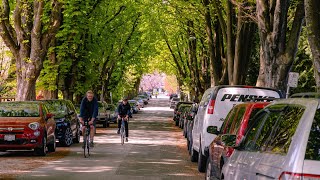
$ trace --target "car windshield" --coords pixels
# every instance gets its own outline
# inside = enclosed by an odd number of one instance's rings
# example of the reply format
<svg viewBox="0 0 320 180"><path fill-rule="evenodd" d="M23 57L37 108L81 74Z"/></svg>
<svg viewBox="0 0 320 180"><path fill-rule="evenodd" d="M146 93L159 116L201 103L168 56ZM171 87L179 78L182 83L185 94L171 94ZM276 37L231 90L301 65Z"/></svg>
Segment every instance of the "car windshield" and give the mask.
<svg viewBox="0 0 320 180"><path fill-rule="evenodd" d="M104 104L102 102L98 102L98 108L99 110L97 111L101 112L105 111Z"/></svg>
<svg viewBox="0 0 320 180"><path fill-rule="evenodd" d="M307 147L305 155L305 159L309 160L320 161L320 140L319 142L320 136L320 111L319 108L316 112L312 125L309 136Z"/></svg>
<svg viewBox="0 0 320 180"><path fill-rule="evenodd" d="M177 98L173 98L172 101L179 101L181 99Z"/></svg>
<svg viewBox="0 0 320 180"><path fill-rule="evenodd" d="M55 118L59 118L63 117L68 114L66 103L65 103L62 101L46 101L47 109L48 107L49 112L54 114L55 116Z"/></svg>
<svg viewBox="0 0 320 180"><path fill-rule="evenodd" d="M116 107L116 106L109 104L108 103L107 108L111 110L109 111L115 111Z"/></svg>
<svg viewBox="0 0 320 180"><path fill-rule="evenodd" d="M39 108L39 104L35 103L25 102L13 102L7 103L3 102L5 103L0 103L0 117L40 117Z"/></svg>

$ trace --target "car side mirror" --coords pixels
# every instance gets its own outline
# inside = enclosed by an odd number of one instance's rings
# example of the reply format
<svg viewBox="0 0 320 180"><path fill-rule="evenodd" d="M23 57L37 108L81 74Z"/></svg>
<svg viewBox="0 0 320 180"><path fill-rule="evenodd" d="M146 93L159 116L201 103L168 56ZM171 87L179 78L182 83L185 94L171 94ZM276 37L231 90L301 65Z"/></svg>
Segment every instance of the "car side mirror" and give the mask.
<svg viewBox="0 0 320 180"><path fill-rule="evenodd" d="M236 142L237 136L232 134L225 134L221 136L221 141L224 146L235 148L236 146Z"/></svg>
<svg viewBox="0 0 320 180"><path fill-rule="evenodd" d="M55 114L48 113L45 118L47 120L55 116L53 115Z"/></svg>
<svg viewBox="0 0 320 180"><path fill-rule="evenodd" d="M208 126L207 131L208 133L218 135L219 134L218 127L216 126Z"/></svg>

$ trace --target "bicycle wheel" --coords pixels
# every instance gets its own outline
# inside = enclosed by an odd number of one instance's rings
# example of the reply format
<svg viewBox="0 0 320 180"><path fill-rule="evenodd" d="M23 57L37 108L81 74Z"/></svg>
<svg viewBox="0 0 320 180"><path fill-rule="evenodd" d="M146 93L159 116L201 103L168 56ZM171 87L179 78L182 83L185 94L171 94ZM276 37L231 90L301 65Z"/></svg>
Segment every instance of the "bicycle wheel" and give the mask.
<svg viewBox="0 0 320 180"><path fill-rule="evenodd" d="M83 147L84 155L85 159L87 156L86 152L87 142L87 138L85 134L84 136Z"/></svg>
<svg viewBox="0 0 320 180"><path fill-rule="evenodd" d="M87 153L89 157L90 155L90 141L88 136L87 138Z"/></svg>
<svg viewBox="0 0 320 180"><path fill-rule="evenodd" d="M121 143L123 146L124 142L124 129L122 125L120 130L121 132L120 133Z"/></svg>

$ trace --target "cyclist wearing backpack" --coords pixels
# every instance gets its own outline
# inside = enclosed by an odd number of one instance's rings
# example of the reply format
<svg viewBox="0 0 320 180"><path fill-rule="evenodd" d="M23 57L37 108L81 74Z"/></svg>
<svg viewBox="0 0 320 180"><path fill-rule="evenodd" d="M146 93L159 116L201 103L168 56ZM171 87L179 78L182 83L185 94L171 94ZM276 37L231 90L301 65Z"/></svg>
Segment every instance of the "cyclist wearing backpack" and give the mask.
<svg viewBox="0 0 320 180"><path fill-rule="evenodd" d="M128 120L131 115L131 107L129 103L128 104L128 99L124 98L122 102L119 105L117 109L118 115L118 129L117 134L120 134L120 130L122 121L122 118L124 118L125 127L126 135L126 142L128 142L128 131L129 133L128 124Z"/></svg>

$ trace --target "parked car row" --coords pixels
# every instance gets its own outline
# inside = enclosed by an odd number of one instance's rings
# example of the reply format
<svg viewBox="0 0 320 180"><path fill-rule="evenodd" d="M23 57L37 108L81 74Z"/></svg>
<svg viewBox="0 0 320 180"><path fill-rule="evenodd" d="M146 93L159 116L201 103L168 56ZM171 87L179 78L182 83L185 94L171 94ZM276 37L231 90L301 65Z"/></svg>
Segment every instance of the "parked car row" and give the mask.
<svg viewBox="0 0 320 180"><path fill-rule="evenodd" d="M49 100L29 101L17 102L19 101L4 102L0 102L0 151L15 150L34 150L35 154L45 156L47 151L54 152L56 148L56 141L62 146L70 146L74 143L80 143L81 127L75 106L68 100L60 100ZM108 126L108 123L117 117L116 110L116 106L102 102L99 102L99 114L97 118L97 124L103 124L103 127Z"/></svg>
<svg viewBox="0 0 320 180"><path fill-rule="evenodd" d="M188 118L186 125L180 127L184 129L183 134L187 133L187 146L189 150L191 161L198 162L198 170L206 173L205 179L320 179L320 137L320 100L313 97L320 97L314 93L301 94L297 94L288 99L279 99L284 97L279 91L272 89L243 86L218 86L209 89L205 92L200 103L195 111L191 108L186 112L196 114L192 121ZM177 103L178 110L174 115L175 120L178 112L183 112L181 103ZM313 99L305 99L309 97ZM196 107L195 103L192 107Z"/></svg>

